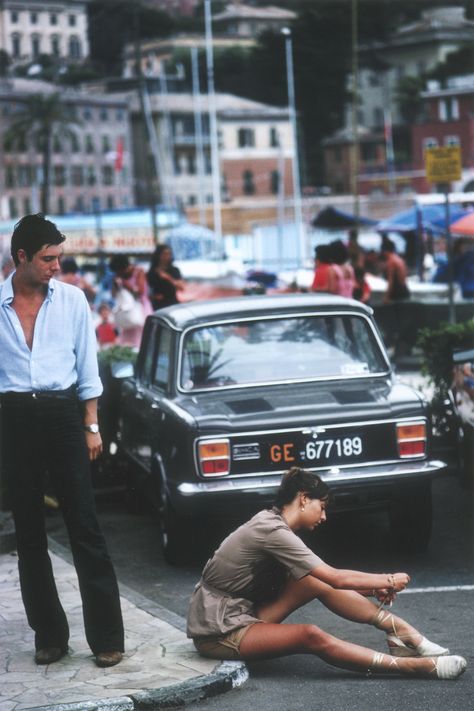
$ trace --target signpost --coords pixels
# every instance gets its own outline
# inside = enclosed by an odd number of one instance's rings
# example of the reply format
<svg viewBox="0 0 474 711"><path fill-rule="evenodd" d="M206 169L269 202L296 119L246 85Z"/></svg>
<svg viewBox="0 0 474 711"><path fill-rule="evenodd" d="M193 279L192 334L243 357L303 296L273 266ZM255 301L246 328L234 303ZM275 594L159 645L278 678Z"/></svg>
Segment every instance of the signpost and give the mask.
<svg viewBox="0 0 474 711"><path fill-rule="evenodd" d="M461 149L460 145L451 145L453 146L433 147L425 148L425 163L426 177L429 182L441 185L445 198L446 222L446 237L448 264L448 286L449 308L449 322L454 324L456 320L454 304L453 283L453 258L452 241L450 227L450 209L449 202L450 182L461 180L462 174L462 164Z"/></svg>

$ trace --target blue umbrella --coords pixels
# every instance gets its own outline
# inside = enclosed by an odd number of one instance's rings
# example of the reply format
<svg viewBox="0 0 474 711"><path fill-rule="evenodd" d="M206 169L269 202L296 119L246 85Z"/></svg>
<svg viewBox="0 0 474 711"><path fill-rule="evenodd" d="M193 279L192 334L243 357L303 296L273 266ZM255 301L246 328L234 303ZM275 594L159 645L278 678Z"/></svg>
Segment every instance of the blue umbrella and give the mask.
<svg viewBox="0 0 474 711"><path fill-rule="evenodd" d="M421 205L417 207L413 207L408 210L397 213L391 217L379 222L376 228L378 232L397 232L404 233L417 231L420 227L425 230L429 229L436 235L440 235L444 233L446 229L446 210L443 204L437 205ZM451 204L450 207L450 224L468 213L458 205Z"/></svg>

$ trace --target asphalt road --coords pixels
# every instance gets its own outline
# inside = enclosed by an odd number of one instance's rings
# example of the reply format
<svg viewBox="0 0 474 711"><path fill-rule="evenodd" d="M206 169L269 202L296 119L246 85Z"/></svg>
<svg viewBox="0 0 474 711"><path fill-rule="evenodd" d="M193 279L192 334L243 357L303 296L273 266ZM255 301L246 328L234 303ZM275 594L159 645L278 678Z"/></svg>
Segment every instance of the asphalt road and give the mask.
<svg viewBox="0 0 474 711"><path fill-rule="evenodd" d="M338 567L356 568L368 571L406 571L413 577L409 592L399 595L394 610L435 641L466 657L469 669L457 682L436 682L395 678L369 678L333 668L316 658L303 655L250 664L250 679L242 688L187 708L199 711L235 711L253 707L266 710L330 709L334 711L401 711L462 711L472 707L474 670L474 493L462 487L456 475L448 475L434 482L434 530L429 550L423 555L400 554L392 550L385 517L380 514L346 516L331 521L317 533L316 550L329 563ZM207 556L223 534L222 530L210 536L196 530L196 538L202 539L186 567L170 567L163 561L159 547L157 521L147 512L132 514L128 512L120 495L99 500L98 506L102 523L120 582L184 617L189 597ZM353 624L330 613L317 601L290 616L293 622L312 622L340 637L384 651L383 635L370 627ZM54 514L48 518L49 533L59 542L66 543L67 539L60 515Z"/></svg>

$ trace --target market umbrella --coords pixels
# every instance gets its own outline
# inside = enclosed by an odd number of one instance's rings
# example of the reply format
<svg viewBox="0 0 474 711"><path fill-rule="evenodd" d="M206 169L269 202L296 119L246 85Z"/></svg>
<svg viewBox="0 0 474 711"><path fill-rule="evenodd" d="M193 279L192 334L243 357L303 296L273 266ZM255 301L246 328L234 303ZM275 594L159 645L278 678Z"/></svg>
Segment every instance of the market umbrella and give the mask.
<svg viewBox="0 0 474 711"><path fill-rule="evenodd" d="M462 217L451 224L451 233L469 236L474 236L474 211L470 211Z"/></svg>
<svg viewBox="0 0 474 711"><path fill-rule="evenodd" d="M382 232L398 232L403 234L417 231L420 227L423 229L430 229L434 234L439 235L445 231L446 227L446 209L443 203L438 205L423 205L415 206L407 210L395 214L389 218L383 220L377 224L377 231ZM466 215L466 211L459 206L460 205L450 205L450 225L455 221Z"/></svg>
<svg viewBox="0 0 474 711"><path fill-rule="evenodd" d="M373 226L378 222L369 218L358 216L339 210L336 208L330 206L320 211L316 217L312 221L312 225L319 228L340 229L363 226Z"/></svg>

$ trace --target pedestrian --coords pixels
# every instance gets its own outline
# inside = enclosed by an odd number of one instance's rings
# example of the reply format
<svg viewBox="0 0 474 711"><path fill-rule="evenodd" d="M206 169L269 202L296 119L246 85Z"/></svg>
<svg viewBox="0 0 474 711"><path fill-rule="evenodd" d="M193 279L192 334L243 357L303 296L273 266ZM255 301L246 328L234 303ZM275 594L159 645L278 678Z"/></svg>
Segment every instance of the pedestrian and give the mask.
<svg viewBox="0 0 474 711"><path fill-rule="evenodd" d="M426 639L412 626L383 607L384 602L392 602L398 592L406 588L410 579L406 573L374 574L333 568L311 551L295 533L300 530L310 531L325 521L329 492L328 486L315 474L294 467L283 476L273 509L261 511L226 538L205 566L190 603L187 632L202 656L218 659L263 659L299 653L312 654L337 667L368 674L392 674L440 679L454 679L464 671L467 662L461 656L449 655L448 650ZM281 624L289 614L313 599L319 599L329 610L348 620L374 626L387 634L388 655L341 640L312 624ZM378 606L369 600L370 595L380 601Z"/></svg>
<svg viewBox="0 0 474 711"><path fill-rule="evenodd" d="M96 294L96 289L84 278L79 269L79 267L74 257L66 257L61 260L60 267L61 269L59 279L64 282L78 287L83 291L89 303L93 304Z"/></svg>
<svg viewBox="0 0 474 711"><path fill-rule="evenodd" d="M69 626L56 587L48 550L44 518L42 482L45 469L51 477L67 528L81 593L86 637L98 667L109 667L122 660L124 635L118 587L113 567L96 517L89 463L101 454L102 444L97 421L97 400L102 391L98 370L95 335L89 305L80 289L52 278L59 273L64 237L53 223L39 214L24 216L15 226L11 240L11 252L16 269L0 287L0 386L2 442L2 469L6 476L16 533L21 592L28 621L35 634L35 663L50 664L68 653Z"/></svg>
<svg viewBox="0 0 474 711"><path fill-rule="evenodd" d="M184 284L180 271L173 263L173 254L171 249L167 244L162 244L157 246L151 260L149 269L147 275L147 279L150 290L150 297L153 309L155 310L178 303L178 299L177 292L183 290Z"/></svg>
<svg viewBox="0 0 474 711"><path fill-rule="evenodd" d="M335 268L333 263L330 245L320 244L315 249L315 272L311 290L317 292L325 292L335 294L339 293L340 270Z"/></svg>
<svg viewBox="0 0 474 711"><path fill-rule="evenodd" d="M356 285L354 269L349 260L349 254L347 246L340 240L336 240L329 244L332 261L337 271L338 276L337 285L339 295L348 298L352 298L354 289Z"/></svg>
<svg viewBox="0 0 474 711"><path fill-rule="evenodd" d="M100 350L106 349L117 343L118 331L113 322L112 321L112 311L110 307L107 303L104 302L99 305L98 312L100 320L95 329L98 344Z"/></svg>
<svg viewBox="0 0 474 711"><path fill-rule="evenodd" d="M390 238L384 237L382 243L381 252L387 284L387 288L384 297L384 302L387 303L409 299L410 294L407 284L407 269L404 260L396 253L395 244Z"/></svg>
<svg viewBox="0 0 474 711"><path fill-rule="evenodd" d="M151 314L152 309L148 294L148 288L145 271L140 267L131 263L127 255L117 254L112 257L109 264L111 270L115 275L113 280L112 295L116 302L115 321L120 330L118 341L120 345L138 348L140 345L144 322L147 315Z"/></svg>

